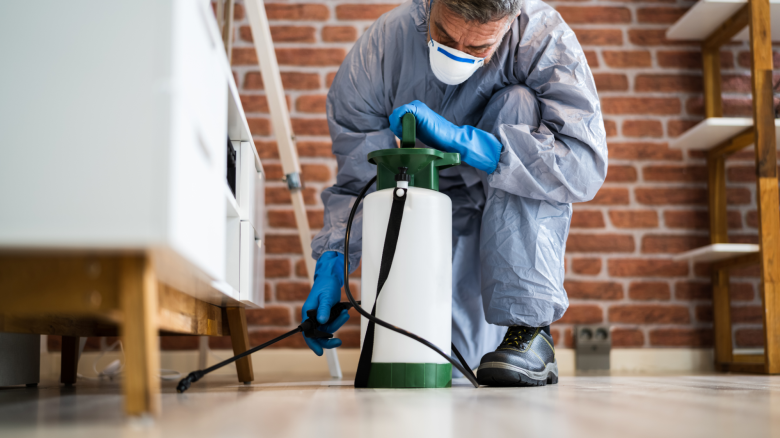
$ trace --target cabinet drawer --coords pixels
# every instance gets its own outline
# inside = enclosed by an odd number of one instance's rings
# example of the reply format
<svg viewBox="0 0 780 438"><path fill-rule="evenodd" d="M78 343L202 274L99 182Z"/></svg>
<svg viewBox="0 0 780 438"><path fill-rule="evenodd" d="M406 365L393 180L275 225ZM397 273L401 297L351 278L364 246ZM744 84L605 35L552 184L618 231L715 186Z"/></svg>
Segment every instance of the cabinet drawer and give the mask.
<svg viewBox="0 0 780 438"><path fill-rule="evenodd" d="M173 45L171 61L172 65L172 90L178 108L193 120L199 137L215 166L220 167L227 137L228 67L209 1L199 0L179 0L174 2L174 10Z"/></svg>
<svg viewBox="0 0 780 438"><path fill-rule="evenodd" d="M241 228L240 237L241 242L239 275L240 279L239 296L239 300L251 307L262 307L264 304L264 249L262 240L258 239L252 226L248 221L241 221L240 228Z"/></svg>
<svg viewBox="0 0 780 438"><path fill-rule="evenodd" d="M226 229L225 280L235 291L239 291L239 298L240 295L241 237L241 221L236 217L228 217L226 221Z"/></svg>
<svg viewBox="0 0 780 438"><path fill-rule="evenodd" d="M263 195L258 193L258 189L262 189L262 184L260 180L261 174L256 167L251 143L247 142L240 142L239 182L238 197L238 204L242 211L241 216L243 220L248 220L255 229L259 228L256 215L256 208L258 201L258 196L261 197L260 202L262 202ZM260 204L261 209L263 204Z"/></svg>
<svg viewBox="0 0 780 438"><path fill-rule="evenodd" d="M255 186L255 205L254 210L252 213L253 222L257 236L262 240L264 240L265 234L264 220L265 208L265 181L263 173L259 171Z"/></svg>
<svg viewBox="0 0 780 438"><path fill-rule="evenodd" d="M214 279L224 279L225 237L225 200L224 193L225 179L199 147L194 126L190 123L181 123L182 128L171 139L171 152L167 176L168 180L167 211L168 235L173 248L180 254L193 263Z"/></svg>

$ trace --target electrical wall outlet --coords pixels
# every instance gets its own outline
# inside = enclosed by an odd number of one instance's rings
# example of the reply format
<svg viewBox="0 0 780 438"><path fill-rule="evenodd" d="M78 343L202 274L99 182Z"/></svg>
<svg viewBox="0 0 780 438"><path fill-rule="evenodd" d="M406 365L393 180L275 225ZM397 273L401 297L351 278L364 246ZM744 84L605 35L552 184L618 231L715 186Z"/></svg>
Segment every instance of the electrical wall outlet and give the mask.
<svg viewBox="0 0 780 438"><path fill-rule="evenodd" d="M588 325L586 326L575 326L575 331L574 335L576 358L576 369L579 371L602 370L610 370L610 362L611 336L609 326L601 325Z"/></svg>

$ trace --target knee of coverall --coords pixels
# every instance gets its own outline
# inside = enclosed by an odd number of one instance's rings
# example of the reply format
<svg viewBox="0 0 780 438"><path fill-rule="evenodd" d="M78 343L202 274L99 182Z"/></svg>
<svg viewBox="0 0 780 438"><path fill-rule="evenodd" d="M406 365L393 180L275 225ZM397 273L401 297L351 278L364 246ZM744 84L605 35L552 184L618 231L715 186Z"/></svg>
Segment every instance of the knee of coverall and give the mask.
<svg viewBox="0 0 780 438"><path fill-rule="evenodd" d="M534 91L524 85L510 85L496 92L487 103L481 119L476 127L499 137L498 127L504 124L516 125L521 124L538 127L541 120L539 102Z"/></svg>

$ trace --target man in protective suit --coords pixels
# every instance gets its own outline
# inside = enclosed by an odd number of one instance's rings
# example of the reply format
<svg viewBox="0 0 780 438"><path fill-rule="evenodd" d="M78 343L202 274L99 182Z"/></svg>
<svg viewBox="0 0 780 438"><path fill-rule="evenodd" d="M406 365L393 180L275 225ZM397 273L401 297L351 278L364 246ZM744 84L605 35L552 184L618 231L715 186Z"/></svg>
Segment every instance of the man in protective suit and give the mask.
<svg viewBox="0 0 780 438"><path fill-rule="evenodd" d="M327 118L339 168L336 184L321 193L325 209L324 226L311 245L316 262L315 283L302 311L317 309L317 320L327 322L331 306L339 301L344 280L343 254L345 225L356 196L377 171L365 158L371 151L396 147L396 137L401 137L401 118L407 111L416 114L418 146L460 153L464 164L440 172L440 191L453 199L453 306L452 339L469 364L480 363L477 375L480 384L503 386L541 385L557 382L557 365L548 325L561 318L569 305L564 287L564 253L572 212L571 203L591 200L605 180L607 169L607 149L600 105L592 74L574 33L553 8L537 0L410 0L380 17L357 41L338 71L327 97ZM349 265L354 270L361 258L362 213L358 211L352 229ZM305 339L316 355L342 344L339 339ZM348 318L346 311L327 328L336 331Z"/></svg>

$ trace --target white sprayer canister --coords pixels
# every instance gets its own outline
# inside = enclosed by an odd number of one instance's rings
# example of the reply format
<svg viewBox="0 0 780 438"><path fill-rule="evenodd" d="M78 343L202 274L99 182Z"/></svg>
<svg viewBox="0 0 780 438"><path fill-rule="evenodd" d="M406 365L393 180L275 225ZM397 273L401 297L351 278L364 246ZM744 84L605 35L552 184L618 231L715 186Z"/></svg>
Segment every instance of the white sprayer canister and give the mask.
<svg viewBox="0 0 780 438"><path fill-rule="evenodd" d="M391 269L379 297L376 316L382 320L418 335L431 342L448 355L451 350L452 275L452 204L449 197L437 191L409 186L396 250ZM370 312L374 304L383 249L395 188L387 188L368 195L363 203L361 306ZM446 360L423 344L376 325L372 364L449 364ZM364 317L361 321L361 347L369 323Z"/></svg>

